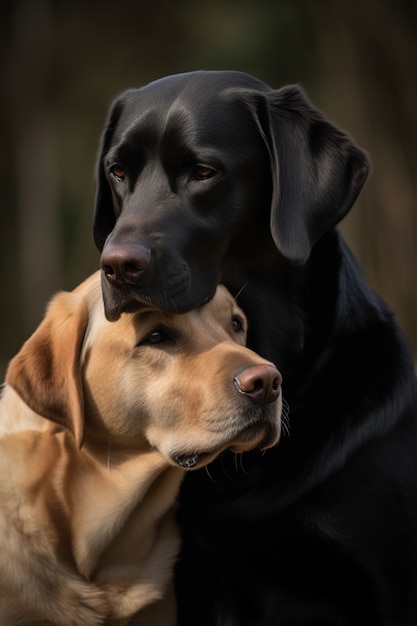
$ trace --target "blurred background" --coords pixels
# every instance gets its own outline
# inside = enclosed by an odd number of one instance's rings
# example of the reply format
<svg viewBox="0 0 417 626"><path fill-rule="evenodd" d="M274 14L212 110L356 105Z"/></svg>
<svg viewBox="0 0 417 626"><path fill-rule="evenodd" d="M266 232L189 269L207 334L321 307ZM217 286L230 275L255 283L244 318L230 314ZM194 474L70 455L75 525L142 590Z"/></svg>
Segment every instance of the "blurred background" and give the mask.
<svg viewBox="0 0 417 626"><path fill-rule="evenodd" d="M357 203L340 227L363 266L371 285L390 303L417 354L417 0L215 0L201 4L190 0L112 0L13 0L0 8L0 129L1 135L0 200L0 372L2 377L7 362L38 324L50 295L60 289L70 289L98 267L99 257L92 239L92 210L94 194L94 170L99 139L110 102L117 93L129 87L140 86L163 75L196 69L234 69L249 72L276 88L289 83L301 83L314 103L370 153L374 168Z"/></svg>

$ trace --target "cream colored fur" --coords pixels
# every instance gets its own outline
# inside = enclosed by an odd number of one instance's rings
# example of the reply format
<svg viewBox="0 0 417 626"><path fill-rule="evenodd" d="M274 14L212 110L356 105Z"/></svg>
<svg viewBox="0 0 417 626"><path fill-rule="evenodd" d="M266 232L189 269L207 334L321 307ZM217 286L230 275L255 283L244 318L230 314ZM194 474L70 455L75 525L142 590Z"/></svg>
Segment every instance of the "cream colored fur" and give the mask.
<svg viewBox="0 0 417 626"><path fill-rule="evenodd" d="M264 422L248 434L242 433L242 418L250 419L251 405L232 388L233 373L244 367L268 362L244 347L245 333L233 330L232 316L246 320L227 291L220 286L213 301L196 311L178 317L150 310L124 315L113 324L104 319L99 276L97 272L73 292L58 294L52 301L41 325L10 364L0 402L0 626L37 626L153 625L170 626L176 622L175 602L172 589L173 567L179 548L179 535L175 522L175 502L184 471L175 461L175 454L203 453L195 467L205 465L228 447L240 452L261 444L264 448L276 443L280 435L280 399L266 413Z"/></svg>

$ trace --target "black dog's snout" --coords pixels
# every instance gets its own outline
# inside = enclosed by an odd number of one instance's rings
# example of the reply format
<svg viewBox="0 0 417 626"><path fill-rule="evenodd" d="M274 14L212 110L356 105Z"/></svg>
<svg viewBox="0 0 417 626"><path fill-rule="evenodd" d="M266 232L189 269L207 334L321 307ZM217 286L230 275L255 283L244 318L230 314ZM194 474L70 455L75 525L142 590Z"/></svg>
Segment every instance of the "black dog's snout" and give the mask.
<svg viewBox="0 0 417 626"><path fill-rule="evenodd" d="M112 284L137 284L139 277L149 265L150 261L150 250L144 246L133 244L120 246L118 245L110 245L104 247L101 257L101 267L108 281Z"/></svg>
<svg viewBox="0 0 417 626"><path fill-rule="evenodd" d="M265 404L273 402L279 397L281 389L282 379L281 375L277 368L271 364L264 364L247 367L235 376L234 382L239 392L247 396L256 403Z"/></svg>

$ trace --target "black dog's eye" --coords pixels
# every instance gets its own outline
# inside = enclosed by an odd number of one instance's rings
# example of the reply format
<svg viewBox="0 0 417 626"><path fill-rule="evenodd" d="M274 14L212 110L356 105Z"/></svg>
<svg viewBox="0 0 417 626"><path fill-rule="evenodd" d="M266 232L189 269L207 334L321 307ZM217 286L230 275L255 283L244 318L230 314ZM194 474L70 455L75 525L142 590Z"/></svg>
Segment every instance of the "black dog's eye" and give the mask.
<svg viewBox="0 0 417 626"><path fill-rule="evenodd" d="M232 323L233 331L236 333L242 333L244 330L244 325L243 321L241 317L237 315L236 315L232 317Z"/></svg>
<svg viewBox="0 0 417 626"><path fill-rule="evenodd" d="M217 173L216 170L206 165L202 164L198 164L194 166L193 171L193 175L194 179L199 180L206 180L212 177Z"/></svg>
<svg viewBox="0 0 417 626"><path fill-rule="evenodd" d="M112 174L116 179L119 183L125 179L125 170L121 167L117 165L114 165L110 170Z"/></svg>

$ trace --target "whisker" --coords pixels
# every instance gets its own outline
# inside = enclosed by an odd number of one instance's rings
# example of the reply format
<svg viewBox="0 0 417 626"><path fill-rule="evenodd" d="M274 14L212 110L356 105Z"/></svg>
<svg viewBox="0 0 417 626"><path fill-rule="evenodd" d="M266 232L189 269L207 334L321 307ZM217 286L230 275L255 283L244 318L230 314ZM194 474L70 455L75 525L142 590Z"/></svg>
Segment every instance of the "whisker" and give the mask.
<svg viewBox="0 0 417 626"><path fill-rule="evenodd" d="M237 301L237 299L239 296L241 294L248 284L247 282L246 282L237 293L234 297Z"/></svg>
<svg viewBox="0 0 417 626"><path fill-rule="evenodd" d="M211 475L209 471L209 466L207 465L206 464L205 469L206 473L210 480L214 483L216 483L216 481Z"/></svg>
<svg viewBox="0 0 417 626"><path fill-rule="evenodd" d="M289 418L290 408L288 403L283 397L282 402L281 425L282 431L285 436L290 436L290 422Z"/></svg>
<svg viewBox="0 0 417 626"><path fill-rule="evenodd" d="M229 479L231 478L228 472L224 462L225 456L222 454L220 457L220 462L224 475Z"/></svg>
<svg viewBox="0 0 417 626"><path fill-rule="evenodd" d="M234 453L233 458L233 462L236 472L239 468L238 465L238 456L240 456L236 453Z"/></svg>
<svg viewBox="0 0 417 626"><path fill-rule="evenodd" d="M251 474L245 469L244 464L244 454L242 453L235 453L235 458L237 462L237 456L239 459L239 467L236 467L237 470L239 470L246 475L248 476Z"/></svg>
<svg viewBox="0 0 417 626"><path fill-rule="evenodd" d="M162 293L167 304L167 308L170 308L169 305L170 304L175 312L176 313L178 313L178 310L175 302L172 298L168 296L166 291L162 289Z"/></svg>
<svg viewBox="0 0 417 626"><path fill-rule="evenodd" d="M108 444L107 455L107 471L109 475L110 473L111 468L110 457L111 443L111 439L109 438Z"/></svg>

